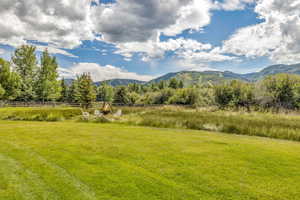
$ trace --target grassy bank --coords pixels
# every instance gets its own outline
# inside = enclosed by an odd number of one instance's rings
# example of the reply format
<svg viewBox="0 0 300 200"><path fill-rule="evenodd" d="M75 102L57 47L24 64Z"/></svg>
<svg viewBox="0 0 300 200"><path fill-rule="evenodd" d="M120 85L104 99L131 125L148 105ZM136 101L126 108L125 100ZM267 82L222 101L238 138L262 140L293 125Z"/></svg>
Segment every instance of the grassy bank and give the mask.
<svg viewBox="0 0 300 200"><path fill-rule="evenodd" d="M264 138L211 133L202 131L145 128L141 127L112 124L103 124L64 122L47 123L43 122L22 122L0 121L0 199L11 200L28 199L26 200L42 199L87 200L91 199L112 200L147 200L151 199L168 200L202 199L209 200L248 200L252 199L267 200L297 200L300 194L300 162L299 158L300 150L299 143Z"/></svg>
<svg viewBox="0 0 300 200"><path fill-rule="evenodd" d="M121 123L131 125L147 126L161 128L176 128L215 131L225 133L267 137L281 139L300 141L300 115L265 113L251 112L253 113L242 112L198 110L192 108L174 107L121 107L124 115L119 119L114 119L114 123ZM67 120L80 121L81 112L79 108L66 108L62 107L52 108L0 108L0 119L5 120L16 120L39 121L60 121ZM90 122L107 122L110 120L99 118L91 118ZM92 109L90 113L94 113ZM115 108L116 110L120 108Z"/></svg>
<svg viewBox="0 0 300 200"><path fill-rule="evenodd" d="M252 112L254 113L223 111L198 111L194 109L171 108L133 109L132 113L129 108L123 108L127 114L125 117L124 123L130 124L164 128L183 128L201 130L205 130L236 134L267 137L300 141L300 116L284 114L262 113Z"/></svg>
<svg viewBox="0 0 300 200"><path fill-rule="evenodd" d="M58 121L69 120L74 118L77 116L81 115L81 112L79 108L59 107L30 107L24 108L20 107L18 108L0 108L0 120L15 120L36 121Z"/></svg>

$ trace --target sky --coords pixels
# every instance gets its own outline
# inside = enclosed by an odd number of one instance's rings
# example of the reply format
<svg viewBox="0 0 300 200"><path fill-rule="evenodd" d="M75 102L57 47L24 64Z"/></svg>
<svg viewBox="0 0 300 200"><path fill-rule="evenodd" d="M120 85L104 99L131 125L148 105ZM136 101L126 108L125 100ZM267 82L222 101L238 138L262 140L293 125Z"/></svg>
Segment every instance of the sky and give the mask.
<svg viewBox="0 0 300 200"><path fill-rule="evenodd" d="M276 64L291 64L300 62L300 0L50 0L0 0L0 57L10 60L14 50L24 44L36 45L38 57L46 47L51 54L56 56L60 66L59 71L61 77L72 78L83 72L89 72L95 81L99 81L117 78L142 80L147 81L166 73L186 70L201 71L209 70L232 71L238 73L246 73L258 71L269 65Z"/></svg>

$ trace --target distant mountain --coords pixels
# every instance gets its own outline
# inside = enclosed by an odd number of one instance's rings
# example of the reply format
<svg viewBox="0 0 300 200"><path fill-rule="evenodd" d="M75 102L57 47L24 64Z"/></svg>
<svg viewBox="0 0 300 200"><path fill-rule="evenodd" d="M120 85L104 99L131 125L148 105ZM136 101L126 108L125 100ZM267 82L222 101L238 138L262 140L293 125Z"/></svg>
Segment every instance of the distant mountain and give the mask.
<svg viewBox="0 0 300 200"><path fill-rule="evenodd" d="M261 79L269 75L272 75L281 73L296 74L300 75L300 62L299 64L287 65L280 64L278 65L273 65L265 68L259 72L251 73L242 75L242 76L250 81L256 81Z"/></svg>
<svg viewBox="0 0 300 200"><path fill-rule="evenodd" d="M222 71L205 71L201 72L195 71L184 71L172 73L167 74L152 80L148 83L156 83L162 81L167 81L171 79L171 78L175 78L184 82L184 85L192 85L192 84L208 82L209 81L214 83L218 83L230 80L240 80L250 82L254 82L260 80L269 75L280 74L278 73L299 74L300 76L300 64L289 65L285 65L281 64L282 65L273 65L265 68L259 72L245 74L241 74L235 73L228 71L220 72Z"/></svg>
<svg viewBox="0 0 300 200"><path fill-rule="evenodd" d="M105 83L114 87L117 86L119 86L124 85L124 86L134 83L140 84L144 84L147 82L137 80L129 79L113 79L109 80L96 82L93 83L97 86L98 86L102 84L103 83ZM68 84L69 86L73 83L74 79L64 79L67 86Z"/></svg>
<svg viewBox="0 0 300 200"><path fill-rule="evenodd" d="M150 81L150 83L155 83L165 80L163 81L167 81L173 78L183 81L184 85L190 85L194 84L207 82L209 81L215 83L219 83L228 80L232 80L236 79L245 81L249 81L247 79L238 74L231 72L227 71L223 72L219 71L205 71L201 72L195 71L183 71L175 73L170 73Z"/></svg>
<svg viewBox="0 0 300 200"><path fill-rule="evenodd" d="M157 83L161 81L167 81L173 78L183 81L184 85L186 86L199 83L203 83L207 82L218 83L226 81L235 80L240 80L250 82L254 82L262 79L267 76L281 73L296 74L300 75L300 62L299 64L287 65L282 64L269 66L258 72L243 74L234 73L230 71L223 71L225 72L217 71L205 71L201 72L197 71L184 71L169 73L147 82L137 80L129 79L113 79L99 82L95 82L95 85L99 86L103 83L106 83L112 86L128 85L132 83L143 84ZM72 79L65 79L66 85L71 85L74 80Z"/></svg>
<svg viewBox="0 0 300 200"><path fill-rule="evenodd" d="M100 85L103 83L107 83L106 84L116 87L114 86L126 86L130 84L136 83L137 84L144 84L147 82L137 80L129 79L113 79L104 81L96 82L95 81L95 85L99 86Z"/></svg>

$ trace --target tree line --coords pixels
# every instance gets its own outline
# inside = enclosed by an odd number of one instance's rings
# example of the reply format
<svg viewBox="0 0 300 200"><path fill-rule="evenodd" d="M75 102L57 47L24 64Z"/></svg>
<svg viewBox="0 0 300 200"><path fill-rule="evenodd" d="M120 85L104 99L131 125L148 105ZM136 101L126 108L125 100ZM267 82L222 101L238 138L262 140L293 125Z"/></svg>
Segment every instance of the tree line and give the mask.
<svg viewBox="0 0 300 200"><path fill-rule="evenodd" d="M0 101L41 102L45 102L56 101L70 103L78 103L86 107L90 107L94 101L101 101L119 104L133 105L166 104L201 106L217 106L222 109L230 108L237 109L244 108L248 110L252 108L299 109L300 105L300 76L288 74L280 74L269 76L260 81L253 83L249 83L237 80L225 81L222 83L214 84L210 82L185 86L183 81L173 78L167 81L163 81L143 85L135 83L124 86L113 87L105 83L95 86L89 73L80 74L72 83L68 83L63 79L59 79L59 75L57 71L59 66L55 57L50 55L46 48L44 52L43 51L39 61L36 56L36 49L34 46L24 45L14 51L10 62L0 58Z"/></svg>

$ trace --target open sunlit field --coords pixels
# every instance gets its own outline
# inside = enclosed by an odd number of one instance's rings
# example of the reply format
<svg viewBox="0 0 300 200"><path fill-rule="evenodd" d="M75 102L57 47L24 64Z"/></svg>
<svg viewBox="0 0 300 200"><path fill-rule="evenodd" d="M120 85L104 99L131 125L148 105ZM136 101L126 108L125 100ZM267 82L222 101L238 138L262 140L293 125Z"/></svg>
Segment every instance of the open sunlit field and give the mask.
<svg viewBox="0 0 300 200"><path fill-rule="evenodd" d="M260 136L272 138L300 141L300 117L299 113L288 113L290 114L280 113L242 112L224 111L218 110L214 111L206 110L199 110L187 107L161 106L156 107L114 107L115 112L120 108L123 112L122 118L114 118L113 123L144 126L160 128L176 128L200 130L219 132L230 134L235 134L255 136ZM60 107L13 108L7 107L9 108L0 108L0 120L36 121L82 121L82 114L80 108ZM90 119L83 121L94 122L111 122L108 120L96 119L93 115L95 109L90 109Z"/></svg>
<svg viewBox="0 0 300 200"><path fill-rule="evenodd" d="M70 122L50 122L0 121L0 200L30 199L68 199L72 200L99 199L131 199L144 200L155 199L181 200L218 199L222 200L229 199L288 200L299 199L300 193L300 144L296 142L271 139L258 137L233 135L209 132L178 129L162 129L113 124L105 124Z"/></svg>

